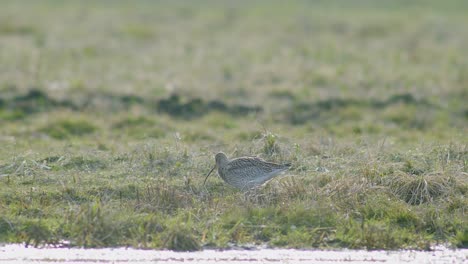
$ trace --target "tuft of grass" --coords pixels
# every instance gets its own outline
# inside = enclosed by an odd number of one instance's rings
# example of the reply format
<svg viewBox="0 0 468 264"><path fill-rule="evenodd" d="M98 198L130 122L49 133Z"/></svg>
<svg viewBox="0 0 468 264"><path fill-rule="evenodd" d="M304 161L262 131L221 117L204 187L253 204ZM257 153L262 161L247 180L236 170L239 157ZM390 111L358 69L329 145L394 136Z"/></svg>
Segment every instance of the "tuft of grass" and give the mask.
<svg viewBox="0 0 468 264"><path fill-rule="evenodd" d="M346 224L337 231L337 237L345 246L352 248L364 248L369 250L386 249L396 249L410 246L418 249L429 250L430 248L430 238L403 228L394 227L383 221L370 220L363 223L352 221L350 223Z"/></svg>
<svg viewBox="0 0 468 264"><path fill-rule="evenodd" d="M24 241L27 246L32 245L36 247L40 245L47 244L55 244L54 236L52 232L45 222L38 220L29 220L25 221L17 231L16 237L20 238L20 241Z"/></svg>
<svg viewBox="0 0 468 264"><path fill-rule="evenodd" d="M190 231L185 228L179 226L177 227L173 227L169 232L165 241L164 246L171 250L178 251L197 251L201 249L199 242L192 236Z"/></svg>
<svg viewBox="0 0 468 264"><path fill-rule="evenodd" d="M464 227L459 230L456 231L456 234L452 243L457 247L460 248L464 248L464 249L468 248L468 229L465 227Z"/></svg>
<svg viewBox="0 0 468 264"><path fill-rule="evenodd" d="M79 207L74 211L70 212L70 216L66 218L71 221L68 225L72 243L80 246L89 247L99 247L116 245L120 230L118 220L114 218L106 211L106 207L103 207L100 202L93 202L95 203L85 204Z"/></svg>
<svg viewBox="0 0 468 264"><path fill-rule="evenodd" d="M281 150L277 141L278 140L277 135L274 134L269 131L266 131L262 136L261 140L263 143L263 147L262 149L263 153L269 156L272 156L277 153L280 153Z"/></svg>
<svg viewBox="0 0 468 264"><path fill-rule="evenodd" d="M440 197L446 196L448 192L453 190L454 178L443 174L415 175L402 174L393 178L393 188L396 195L409 204L414 205L419 205L425 203L431 202Z"/></svg>
<svg viewBox="0 0 468 264"><path fill-rule="evenodd" d="M3 241L7 241L12 234L14 230L14 226L7 218L3 217L1 218L0 219L0 239Z"/></svg>

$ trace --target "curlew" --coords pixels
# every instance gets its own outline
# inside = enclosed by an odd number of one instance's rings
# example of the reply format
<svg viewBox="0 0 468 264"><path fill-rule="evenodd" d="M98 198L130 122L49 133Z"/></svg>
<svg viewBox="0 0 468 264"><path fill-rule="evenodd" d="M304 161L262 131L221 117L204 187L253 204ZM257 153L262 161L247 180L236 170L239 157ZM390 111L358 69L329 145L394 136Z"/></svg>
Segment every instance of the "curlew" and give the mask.
<svg viewBox="0 0 468 264"><path fill-rule="evenodd" d="M242 157L229 160L224 153L221 152L216 154L215 159L216 163L215 165L208 174L205 179L204 184L205 186L206 181L215 168L218 168L218 174L228 184L242 190L248 190L260 186L274 177L287 170L291 165L290 163L286 164L279 164L268 162L256 157Z"/></svg>

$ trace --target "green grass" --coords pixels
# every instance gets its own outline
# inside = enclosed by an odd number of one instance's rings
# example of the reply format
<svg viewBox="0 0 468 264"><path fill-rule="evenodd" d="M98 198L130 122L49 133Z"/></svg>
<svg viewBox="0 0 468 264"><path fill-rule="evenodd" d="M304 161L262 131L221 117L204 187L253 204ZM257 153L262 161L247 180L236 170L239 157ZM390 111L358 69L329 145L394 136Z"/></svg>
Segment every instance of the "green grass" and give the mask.
<svg viewBox="0 0 468 264"><path fill-rule="evenodd" d="M0 239L2 243L24 242L29 245L60 244L89 247L129 246L141 248L164 248L182 251L239 246L264 245L287 248L429 249L434 244L446 243L453 247L466 248L468 243L468 106L468 66L466 1L333 1L295 1L286 5L279 1L203 1L181 4L170 1L83 1L3 1L0 14ZM285 176L275 179L259 190L243 193L225 185L219 177L213 177L203 186L204 176L214 164L214 153L224 150L229 156L258 155L270 161L293 163L292 169Z"/></svg>

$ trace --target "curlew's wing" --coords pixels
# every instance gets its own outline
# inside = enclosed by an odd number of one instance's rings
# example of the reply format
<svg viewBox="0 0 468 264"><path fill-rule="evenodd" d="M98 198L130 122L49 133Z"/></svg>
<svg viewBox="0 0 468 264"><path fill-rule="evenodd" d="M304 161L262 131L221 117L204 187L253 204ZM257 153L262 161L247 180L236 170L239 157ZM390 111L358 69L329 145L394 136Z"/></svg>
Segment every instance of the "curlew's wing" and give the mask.
<svg viewBox="0 0 468 264"><path fill-rule="evenodd" d="M257 157L244 157L231 160L228 165L230 171L235 173L241 175L245 174L246 172L270 174L273 173L279 173L286 170L290 167L290 164L280 164L269 162Z"/></svg>
<svg viewBox="0 0 468 264"><path fill-rule="evenodd" d="M256 157L241 157L230 161L224 166L220 168L220 176L229 184L241 189L249 189L260 185L271 179L282 172L288 169L289 165L284 165L268 162Z"/></svg>

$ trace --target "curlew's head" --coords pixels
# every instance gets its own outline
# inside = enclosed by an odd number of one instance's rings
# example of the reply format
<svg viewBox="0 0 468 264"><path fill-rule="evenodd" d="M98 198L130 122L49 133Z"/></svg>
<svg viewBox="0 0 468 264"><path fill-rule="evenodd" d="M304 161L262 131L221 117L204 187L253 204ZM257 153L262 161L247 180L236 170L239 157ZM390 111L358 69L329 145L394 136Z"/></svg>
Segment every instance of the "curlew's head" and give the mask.
<svg viewBox="0 0 468 264"><path fill-rule="evenodd" d="M220 152L215 155L216 166L219 167L221 167L228 162L228 158L227 157L223 152Z"/></svg>
<svg viewBox="0 0 468 264"><path fill-rule="evenodd" d="M228 158L227 157L223 152L220 152L216 154L215 157L216 164L215 165L210 171L206 177L204 181L203 185L205 185L206 181L214 169L218 167L218 168L221 167L228 162Z"/></svg>

